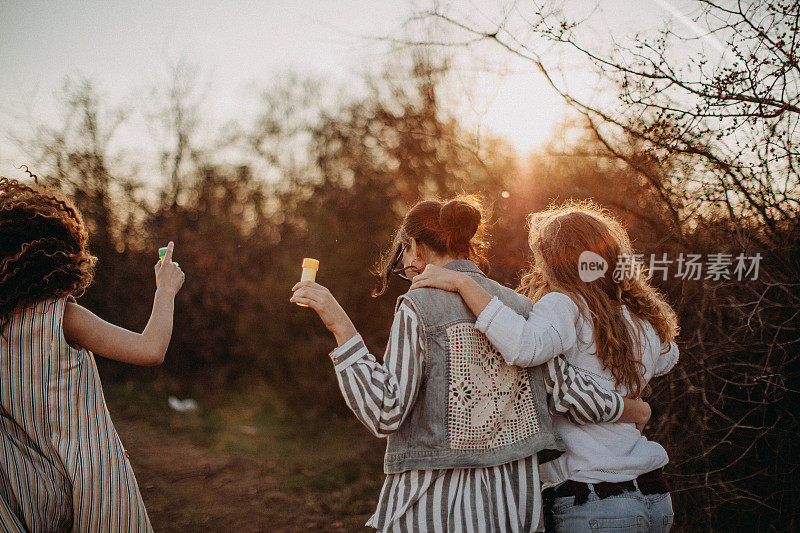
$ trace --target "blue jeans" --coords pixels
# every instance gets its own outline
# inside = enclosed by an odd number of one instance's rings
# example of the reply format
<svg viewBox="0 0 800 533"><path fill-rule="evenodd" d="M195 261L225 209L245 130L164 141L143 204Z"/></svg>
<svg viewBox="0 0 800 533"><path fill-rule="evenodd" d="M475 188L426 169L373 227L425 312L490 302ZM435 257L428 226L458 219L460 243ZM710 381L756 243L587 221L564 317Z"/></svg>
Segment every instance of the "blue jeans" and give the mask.
<svg viewBox="0 0 800 533"><path fill-rule="evenodd" d="M582 505L574 505L574 496L555 498L552 509L552 521L556 532L562 533L585 532L644 533L666 533L670 530L674 517L670 493L645 495L637 490L601 499L593 492L589 494L587 502Z"/></svg>

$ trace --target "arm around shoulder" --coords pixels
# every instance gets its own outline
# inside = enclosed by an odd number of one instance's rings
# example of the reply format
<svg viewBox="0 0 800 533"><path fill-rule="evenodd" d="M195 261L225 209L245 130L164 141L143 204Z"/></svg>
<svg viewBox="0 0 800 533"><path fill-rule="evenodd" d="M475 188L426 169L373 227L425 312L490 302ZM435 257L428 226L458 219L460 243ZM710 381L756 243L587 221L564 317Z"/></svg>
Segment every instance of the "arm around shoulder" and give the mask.
<svg viewBox="0 0 800 533"><path fill-rule="evenodd" d="M484 333L498 350L508 364L524 367L536 366L546 363L573 346L577 341L576 323L580 314L578 307L569 296L559 293L549 293L535 303L528 317L522 317L496 299L489 303L478 317L476 328Z"/></svg>

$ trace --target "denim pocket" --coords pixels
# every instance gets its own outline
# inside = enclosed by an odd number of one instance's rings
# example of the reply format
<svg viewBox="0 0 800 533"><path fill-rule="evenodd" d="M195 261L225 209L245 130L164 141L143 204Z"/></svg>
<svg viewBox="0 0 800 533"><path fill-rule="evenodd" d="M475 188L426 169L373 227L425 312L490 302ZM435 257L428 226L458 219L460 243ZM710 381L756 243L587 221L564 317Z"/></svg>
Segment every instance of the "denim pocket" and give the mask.
<svg viewBox="0 0 800 533"><path fill-rule="evenodd" d="M616 518L599 518L589 520L589 526L591 531L621 533L639 533L645 531L644 524L644 517L639 516L634 517Z"/></svg>
<svg viewBox="0 0 800 533"><path fill-rule="evenodd" d="M674 522L674 513L670 513L663 516L663 527L662 531L663 533L667 533L670 529L672 526Z"/></svg>
<svg viewBox="0 0 800 533"><path fill-rule="evenodd" d="M560 497L555 499L552 505L552 511L556 514L564 510L574 506L574 496L567 496L565 497Z"/></svg>

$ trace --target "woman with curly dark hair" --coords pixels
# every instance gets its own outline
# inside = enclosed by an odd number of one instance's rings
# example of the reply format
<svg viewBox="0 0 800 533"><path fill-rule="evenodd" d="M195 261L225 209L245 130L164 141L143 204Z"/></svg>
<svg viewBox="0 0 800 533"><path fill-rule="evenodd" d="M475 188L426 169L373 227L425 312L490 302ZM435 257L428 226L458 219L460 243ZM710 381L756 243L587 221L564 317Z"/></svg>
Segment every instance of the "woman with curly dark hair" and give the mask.
<svg viewBox="0 0 800 533"><path fill-rule="evenodd" d="M169 245L166 257L155 266L157 288L152 314L144 331L140 334L109 324L75 302L91 283L96 259L88 250L88 236L79 212L61 196L39 185L30 186L16 180L0 178L0 524L13 531L153 531L126 453L107 411L93 354L137 365L156 365L162 362L171 336L175 295L183 284L184 276L177 263L171 261L173 243Z"/></svg>

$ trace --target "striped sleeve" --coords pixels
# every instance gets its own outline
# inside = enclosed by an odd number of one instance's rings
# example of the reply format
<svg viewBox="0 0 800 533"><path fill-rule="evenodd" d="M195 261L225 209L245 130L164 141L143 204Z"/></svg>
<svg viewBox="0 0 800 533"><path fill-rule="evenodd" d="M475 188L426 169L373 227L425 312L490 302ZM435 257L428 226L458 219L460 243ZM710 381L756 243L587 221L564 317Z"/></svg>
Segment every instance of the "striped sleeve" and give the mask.
<svg viewBox="0 0 800 533"><path fill-rule="evenodd" d="M624 407L622 395L605 387L590 375L576 369L567 362L563 355L550 360L546 365L545 384L551 413L566 416L572 423L583 424L602 422L616 422L622 415Z"/></svg>
<svg viewBox="0 0 800 533"><path fill-rule="evenodd" d="M361 336L357 335L331 353L340 389L348 406L371 433L379 437L385 437L396 430L404 420L416 398L423 371L423 338L416 312L404 301L396 312L384 358L384 363L380 364L366 347Z"/></svg>

